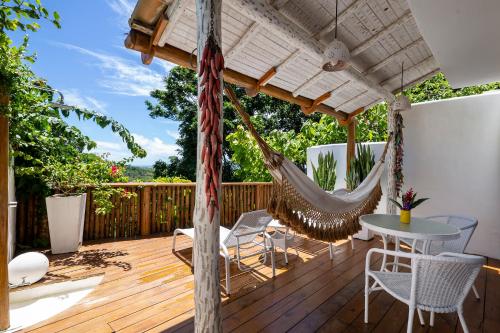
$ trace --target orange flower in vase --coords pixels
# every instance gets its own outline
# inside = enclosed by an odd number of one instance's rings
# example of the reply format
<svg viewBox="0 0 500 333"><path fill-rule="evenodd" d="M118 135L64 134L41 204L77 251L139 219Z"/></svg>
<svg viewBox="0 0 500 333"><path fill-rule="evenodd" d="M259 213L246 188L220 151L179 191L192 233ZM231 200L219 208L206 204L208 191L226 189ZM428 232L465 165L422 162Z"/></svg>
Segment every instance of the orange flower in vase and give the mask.
<svg viewBox="0 0 500 333"><path fill-rule="evenodd" d="M419 205L430 198L424 198L416 199L417 194L411 187L408 191L401 196L402 203L397 202L396 200L388 199L395 204L400 208L400 221L403 223L410 223L411 219L411 210Z"/></svg>

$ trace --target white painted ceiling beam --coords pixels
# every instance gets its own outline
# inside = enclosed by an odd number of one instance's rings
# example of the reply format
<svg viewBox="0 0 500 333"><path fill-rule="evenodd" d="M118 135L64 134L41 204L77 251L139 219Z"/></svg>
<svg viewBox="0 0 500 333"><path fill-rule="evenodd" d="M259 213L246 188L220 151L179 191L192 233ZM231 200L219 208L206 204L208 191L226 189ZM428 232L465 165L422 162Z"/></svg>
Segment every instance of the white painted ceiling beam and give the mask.
<svg viewBox="0 0 500 333"><path fill-rule="evenodd" d="M404 69L404 73L406 74L415 69L421 68L425 68L430 66L435 67L435 60L433 56L429 56L420 62L410 67ZM393 80L400 79L401 75L401 73L397 73L399 74L394 75L391 77L386 79L381 82L380 81L380 85L385 86L389 85ZM405 84L404 82L403 85Z"/></svg>
<svg viewBox="0 0 500 333"><path fill-rule="evenodd" d="M253 22L243 35L238 42L229 49L224 56L226 63L230 63L234 58L237 55L251 42L260 31L261 27L257 22Z"/></svg>
<svg viewBox="0 0 500 333"><path fill-rule="evenodd" d="M368 92L368 90L366 90L356 95L350 99L339 105L334 108L336 109L342 109L342 107L356 99L360 97Z"/></svg>
<svg viewBox="0 0 500 333"><path fill-rule="evenodd" d="M406 13L394 22L377 33L361 44L350 51L351 56L355 56L365 51L377 43L383 38L395 30L400 27L400 25L404 24L412 18L411 12L407 11Z"/></svg>
<svg viewBox="0 0 500 333"><path fill-rule="evenodd" d="M339 26L345 19L357 12L359 9L367 3L367 0L358 0L354 2L347 8L341 13L339 13L337 21ZM332 20L324 27L317 33L316 33L314 37L319 40L327 34L335 29L335 18Z"/></svg>
<svg viewBox="0 0 500 333"><path fill-rule="evenodd" d="M418 84L432 77L439 72L440 72L440 68L438 67L432 71L414 80L403 85L403 90ZM393 90L393 93L396 94L400 92L402 88L398 87L397 89Z"/></svg>
<svg viewBox="0 0 500 333"><path fill-rule="evenodd" d="M268 1L270 4L271 5L278 10L279 10L286 6L286 4L291 0L268 0Z"/></svg>
<svg viewBox="0 0 500 333"><path fill-rule="evenodd" d="M326 72L321 69L320 71L307 80L295 90L292 93L293 96L296 97L300 95L320 80L325 76L327 72Z"/></svg>
<svg viewBox="0 0 500 333"><path fill-rule="evenodd" d="M280 64L277 66L276 67L277 74L284 70L299 58L301 54L301 50L297 50L294 52L288 57Z"/></svg>
<svg viewBox="0 0 500 333"><path fill-rule="evenodd" d="M176 0L171 4L167 7L166 14L169 22L164 31L158 42L158 46L162 47L166 44L169 39L176 24L182 16L188 5L190 1L186 0Z"/></svg>
<svg viewBox="0 0 500 333"><path fill-rule="evenodd" d="M362 73L366 75L372 74L383 68L389 64L394 61L399 60L406 55L409 50L414 47L424 44L424 42L423 38L419 38L419 39L411 43L397 52L391 55L377 64L369 68Z"/></svg>
<svg viewBox="0 0 500 333"><path fill-rule="evenodd" d="M247 0L232 0L230 5L238 11L253 20L262 25L272 29L273 33L277 35L287 42L316 56L321 60L323 53L323 45L318 41L313 39L303 30L265 1ZM343 72L350 78L357 81L368 89L374 91L383 98L391 100L394 99L394 95L388 90L384 88L372 79L366 77L351 66L351 67Z"/></svg>

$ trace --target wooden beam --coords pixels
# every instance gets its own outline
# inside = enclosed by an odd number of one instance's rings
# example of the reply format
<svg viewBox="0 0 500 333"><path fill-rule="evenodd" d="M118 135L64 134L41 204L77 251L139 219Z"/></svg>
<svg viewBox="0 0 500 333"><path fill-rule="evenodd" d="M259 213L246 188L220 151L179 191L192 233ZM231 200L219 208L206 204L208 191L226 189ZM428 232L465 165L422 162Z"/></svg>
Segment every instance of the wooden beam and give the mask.
<svg viewBox="0 0 500 333"><path fill-rule="evenodd" d="M195 70L196 58L189 53L167 44L162 47L156 46L155 56L162 59L166 60L181 66ZM270 96L304 107L311 107L314 101L304 97L294 97L290 92L272 85L268 84L261 87L261 92ZM224 81L249 89L253 88L257 85L258 80L230 69L226 68L224 71ZM130 49L133 49L140 52L144 52L147 48L149 44L149 36L140 32L132 30L128 35L125 41L125 46ZM316 111L328 114L338 119L342 120L346 119L345 114L338 112L333 108L322 104L317 106Z"/></svg>
<svg viewBox="0 0 500 333"><path fill-rule="evenodd" d="M255 22L253 22L238 41L228 50L224 56L226 64L229 64L234 58L237 55L249 44L260 31L260 25Z"/></svg>
<svg viewBox="0 0 500 333"><path fill-rule="evenodd" d="M8 179L9 157L9 128L8 119L6 116L0 115L0 330L4 330L8 329L10 325L9 312L9 295L8 272L8 213L9 209L8 202ZM8 100L5 96L0 96L0 99L7 101L8 105Z"/></svg>
<svg viewBox="0 0 500 333"><path fill-rule="evenodd" d="M358 8L360 8L367 3L367 0L358 0L356 1L355 1L347 8L341 13L339 14L337 20L339 26L344 20L352 15L360 9ZM335 29L335 18L332 20L318 32L316 33L314 37L319 40L320 39L327 34Z"/></svg>
<svg viewBox="0 0 500 333"><path fill-rule="evenodd" d="M169 39L177 22L181 18L190 2L191 1L185 0L176 0L167 7L166 14L166 18L168 19L169 23L163 32L158 42L158 46L163 47Z"/></svg>
<svg viewBox="0 0 500 333"><path fill-rule="evenodd" d="M301 109L304 114L309 115L316 111L317 106L319 105L331 97L332 93L330 92L328 92L324 94L315 99L311 107L302 107Z"/></svg>
<svg viewBox="0 0 500 333"><path fill-rule="evenodd" d="M432 77L439 72L440 72L440 68L439 67L434 70L410 82L403 85L403 90L418 84ZM401 91L401 88L400 87L392 91L395 95Z"/></svg>
<svg viewBox="0 0 500 333"><path fill-rule="evenodd" d="M355 156L355 140L356 120L352 119L348 122L347 127L347 136L346 157L346 166L347 174L349 174L351 161Z"/></svg>
<svg viewBox="0 0 500 333"><path fill-rule="evenodd" d="M336 107L339 108L340 108L345 105L351 102L357 98L363 95L368 91L366 90L356 95L350 99L346 101L338 106Z"/></svg>
<svg viewBox="0 0 500 333"><path fill-rule="evenodd" d="M257 87L260 91L260 87L264 86L276 75L277 71L276 67L273 67L265 73L258 81L257 83Z"/></svg>
<svg viewBox="0 0 500 333"><path fill-rule="evenodd" d="M388 65L388 64L401 58L406 55L406 51L407 52L412 48L425 43L423 39L424 38L419 38L419 39L411 43L395 53L378 63L365 70L363 73L365 75L373 74L374 73Z"/></svg>
<svg viewBox="0 0 500 333"><path fill-rule="evenodd" d="M365 51L377 43L383 38L394 31L397 28L408 21L412 18L411 12L408 10L404 15L388 26L371 37L360 45L349 51L352 57L353 57Z"/></svg>
<svg viewBox="0 0 500 333"><path fill-rule="evenodd" d="M278 10L280 10L291 0L271 0L269 1L272 6Z"/></svg>
<svg viewBox="0 0 500 333"><path fill-rule="evenodd" d="M149 51L141 54L141 59L143 64L147 65L151 64L154 58L155 48L159 41L161 37L169 22L165 14L162 14L158 20L150 38Z"/></svg>
<svg viewBox="0 0 500 333"><path fill-rule="evenodd" d="M285 69L290 65L297 59L299 58L301 54L301 50L297 50L294 52L288 57L280 64L277 66L276 67L277 74Z"/></svg>
<svg viewBox="0 0 500 333"><path fill-rule="evenodd" d="M348 118L347 121L351 121L353 118L362 113L367 109L364 107L360 107L362 108L359 108L352 112L348 114Z"/></svg>

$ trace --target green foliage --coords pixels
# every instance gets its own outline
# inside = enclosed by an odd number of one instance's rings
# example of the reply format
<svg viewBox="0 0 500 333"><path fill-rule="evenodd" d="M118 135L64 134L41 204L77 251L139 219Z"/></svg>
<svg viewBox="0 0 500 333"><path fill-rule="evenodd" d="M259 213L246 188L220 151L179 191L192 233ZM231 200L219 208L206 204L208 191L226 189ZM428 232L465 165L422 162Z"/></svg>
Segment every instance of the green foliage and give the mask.
<svg viewBox="0 0 500 333"><path fill-rule="evenodd" d="M101 157L91 154L82 154L66 162L62 162L57 158L53 157L44 165L41 176L43 180L54 194L58 195L67 196L84 193L88 188L92 188L92 193L97 207L96 214L108 214L114 207L111 198L116 195L129 199L137 195L122 188L112 187L105 183L127 182L128 178L124 176L125 167L123 165L118 165Z"/></svg>
<svg viewBox="0 0 500 333"><path fill-rule="evenodd" d="M430 198L424 198L416 199L417 193L413 191L411 187L407 192L401 195L401 203L391 198L388 199L402 210L410 210L417 207L418 206L422 203L428 200Z"/></svg>
<svg viewBox="0 0 500 333"><path fill-rule="evenodd" d="M158 177L160 178L155 178L153 181L157 183L190 183L193 181L180 177Z"/></svg>
<svg viewBox="0 0 500 333"><path fill-rule="evenodd" d="M159 160L154 163L153 168L154 172L153 173L154 178L165 177L167 177L169 173L169 164L166 162L162 160Z"/></svg>
<svg viewBox="0 0 500 333"><path fill-rule="evenodd" d="M4 33L6 31L4 30L13 31L19 30L36 32L40 27L38 21L44 19L53 23L56 27L60 28L60 18L57 12L50 13L42 4L40 0L2 0L0 8L0 33Z"/></svg>
<svg viewBox="0 0 500 333"><path fill-rule="evenodd" d="M134 166L128 165L125 170L124 175L132 181L140 181L145 182L152 181L154 178L154 172L153 168L149 167L138 166Z"/></svg>
<svg viewBox="0 0 500 333"><path fill-rule="evenodd" d="M179 147L179 157L171 157L166 168L162 164L162 171L164 175L172 176L176 175L195 180L196 166L197 120L197 80L195 71L180 67L174 67L165 79L165 89L152 91L151 96L155 99L155 103L145 102L152 118L164 118L180 122L179 127L179 138L176 142ZM254 116L254 120L263 134L269 134L274 130L299 132L302 125L308 118L301 112L299 107L263 94L259 94L253 98L246 96L243 89L237 87L233 87L243 106ZM233 151L228 145L223 146L223 181L230 181L242 180L232 159ZM225 100L223 107L224 117L224 141L229 134L235 132L241 123L231 103ZM319 115L315 115L311 117L319 120Z"/></svg>
<svg viewBox="0 0 500 333"><path fill-rule="evenodd" d="M313 177L316 184L326 191L333 191L335 186L336 180L336 168L337 162L334 157L333 152L329 152L324 156L322 152L318 155L318 167L312 166L313 172Z"/></svg>
<svg viewBox="0 0 500 333"><path fill-rule="evenodd" d="M364 180L375 164L375 159L374 154L369 145L365 145L357 144L356 156L351 160L350 165L349 172L346 177L346 185L347 189L351 191L358 187L360 183Z"/></svg>

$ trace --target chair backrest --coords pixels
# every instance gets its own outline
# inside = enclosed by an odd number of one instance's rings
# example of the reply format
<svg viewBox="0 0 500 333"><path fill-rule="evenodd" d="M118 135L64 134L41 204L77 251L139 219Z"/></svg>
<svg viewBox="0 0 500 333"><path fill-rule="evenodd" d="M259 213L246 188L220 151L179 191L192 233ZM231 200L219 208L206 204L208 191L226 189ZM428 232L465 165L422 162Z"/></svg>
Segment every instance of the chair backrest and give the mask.
<svg viewBox="0 0 500 333"><path fill-rule="evenodd" d="M267 225L271 222L272 218L265 210L259 210L257 211L249 212L241 214L238 220L229 233L226 238L222 241L226 247L233 247L237 245L237 239L236 235L241 235L243 234L255 232L255 233L248 235L239 237L239 245L250 243L257 237L257 232L262 232L266 230Z"/></svg>
<svg viewBox="0 0 500 333"><path fill-rule="evenodd" d="M481 267L485 262L484 257L463 254L451 253L444 253L437 256L423 255L415 255L412 261L412 289L411 294L415 296L415 302L426 310L431 311L440 309L444 311L454 311L460 307L476 278Z"/></svg>
<svg viewBox="0 0 500 333"><path fill-rule="evenodd" d="M478 222L477 218L463 216L447 215L439 215L427 217L427 219L456 226L460 231L460 238L455 240L447 241L440 243L440 250L443 250L447 252L464 253L466 247L469 242L471 237L477 226ZM432 243L431 246L431 253L435 254L432 250Z"/></svg>

